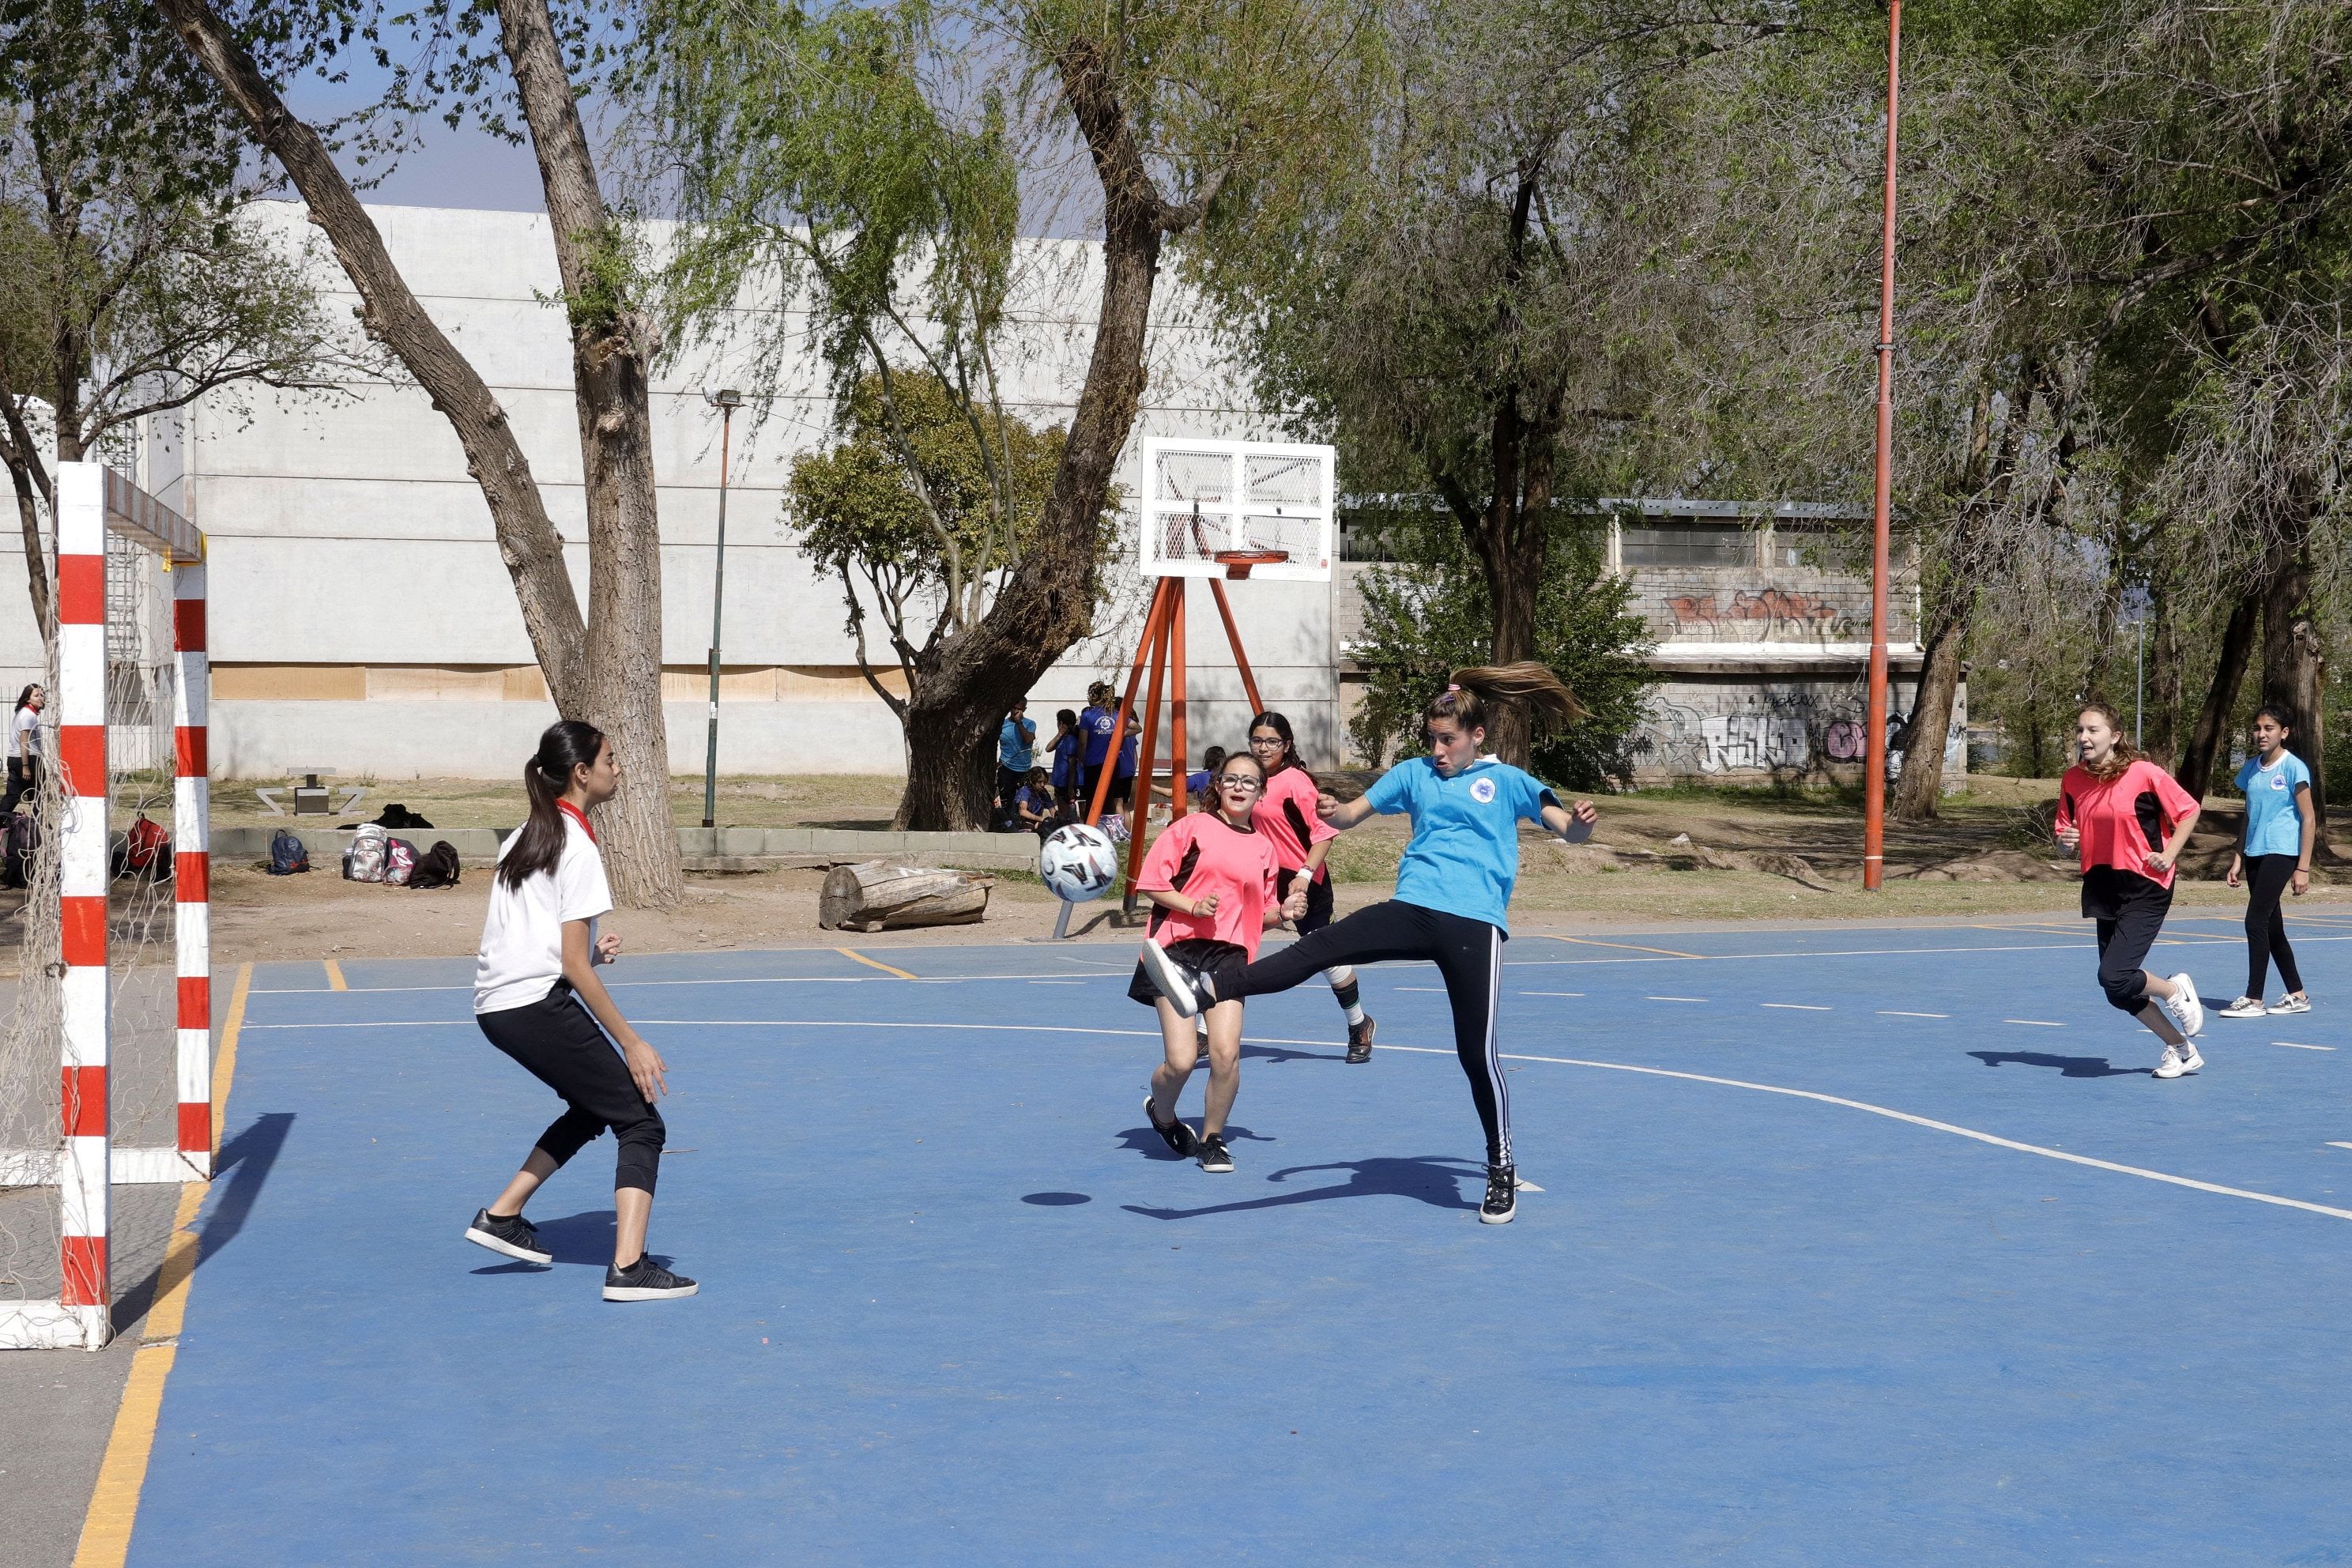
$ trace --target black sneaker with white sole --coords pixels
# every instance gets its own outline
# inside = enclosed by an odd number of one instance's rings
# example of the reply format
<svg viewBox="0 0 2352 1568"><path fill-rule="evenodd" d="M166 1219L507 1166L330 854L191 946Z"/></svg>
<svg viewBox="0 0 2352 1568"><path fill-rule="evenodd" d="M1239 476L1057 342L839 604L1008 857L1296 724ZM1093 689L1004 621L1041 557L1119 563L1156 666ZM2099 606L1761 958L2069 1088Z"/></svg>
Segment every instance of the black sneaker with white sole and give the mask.
<svg viewBox="0 0 2352 1568"><path fill-rule="evenodd" d="M1141 967L1156 990L1183 1016L1195 1016L1215 1004L1216 997L1205 977L1197 976L1169 955L1156 940L1146 939L1139 956Z"/></svg>
<svg viewBox="0 0 2352 1568"><path fill-rule="evenodd" d="M1178 1118L1163 1124L1160 1121L1153 1098L1148 1095L1143 1106L1147 1119L1171 1152L1181 1158L1188 1158L1195 1153L1198 1146L1196 1137L1190 1126Z"/></svg>
<svg viewBox="0 0 2352 1568"><path fill-rule="evenodd" d="M602 1294L606 1301L635 1301L662 1300L696 1295L699 1288L695 1280L679 1276L654 1262L649 1256L643 1256L626 1269L609 1266Z"/></svg>
<svg viewBox="0 0 2352 1568"><path fill-rule="evenodd" d="M466 1231L465 1239L517 1260L543 1265L551 1264L553 1256L538 1240L533 1225L520 1215L502 1217L491 1215L486 1208L479 1210Z"/></svg>
<svg viewBox="0 0 2352 1568"><path fill-rule="evenodd" d="M1507 1224L1515 1218L1517 1183L1515 1166L1489 1165L1488 1183L1485 1197L1480 1207L1480 1221L1486 1224Z"/></svg>
<svg viewBox="0 0 2352 1568"><path fill-rule="evenodd" d="M1360 1023L1349 1026L1346 1061L1350 1064L1361 1064L1369 1061L1371 1052L1376 1021L1367 1013Z"/></svg>
<svg viewBox="0 0 2352 1568"><path fill-rule="evenodd" d="M1198 1158L1202 1172L1222 1173L1234 1172L1234 1166L1232 1153L1222 1134L1213 1134L1200 1140Z"/></svg>

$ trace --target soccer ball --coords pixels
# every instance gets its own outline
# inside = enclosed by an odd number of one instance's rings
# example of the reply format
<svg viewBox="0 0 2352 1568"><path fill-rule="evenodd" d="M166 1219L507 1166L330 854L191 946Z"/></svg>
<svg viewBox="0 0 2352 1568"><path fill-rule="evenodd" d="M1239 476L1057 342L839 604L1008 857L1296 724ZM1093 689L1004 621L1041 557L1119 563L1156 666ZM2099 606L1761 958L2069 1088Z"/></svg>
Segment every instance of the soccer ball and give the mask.
<svg viewBox="0 0 2352 1568"><path fill-rule="evenodd" d="M1118 873L1117 855L1109 837L1097 827L1076 823L1058 827L1043 841L1038 859L1038 874L1048 889L1063 900L1073 903L1089 901L1103 896L1115 883Z"/></svg>

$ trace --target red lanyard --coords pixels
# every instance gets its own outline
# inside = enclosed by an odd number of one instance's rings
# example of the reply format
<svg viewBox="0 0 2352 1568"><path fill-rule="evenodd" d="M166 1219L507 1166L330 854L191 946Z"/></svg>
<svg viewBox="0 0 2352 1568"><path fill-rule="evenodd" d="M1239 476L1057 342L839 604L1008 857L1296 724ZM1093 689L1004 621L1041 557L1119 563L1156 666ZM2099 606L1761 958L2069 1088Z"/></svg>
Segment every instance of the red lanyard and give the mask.
<svg viewBox="0 0 2352 1568"><path fill-rule="evenodd" d="M587 834L593 844L596 842L596 834L586 815L569 801L559 798L556 804L559 809L577 822Z"/></svg>

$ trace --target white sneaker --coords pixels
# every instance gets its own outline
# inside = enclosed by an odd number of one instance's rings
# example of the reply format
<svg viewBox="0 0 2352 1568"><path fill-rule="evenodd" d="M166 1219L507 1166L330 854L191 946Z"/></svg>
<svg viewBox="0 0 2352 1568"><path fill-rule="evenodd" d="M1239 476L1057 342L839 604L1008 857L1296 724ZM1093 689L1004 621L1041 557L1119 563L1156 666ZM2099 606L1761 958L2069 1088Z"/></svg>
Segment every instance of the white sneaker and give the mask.
<svg viewBox="0 0 2352 1568"><path fill-rule="evenodd" d="M2303 1014L2311 1010L2311 1004L2306 994L2294 994L2284 996L2268 1007L2269 1013L2276 1015Z"/></svg>
<svg viewBox="0 0 2352 1568"><path fill-rule="evenodd" d="M2181 1070L2185 1073L2193 1073L2198 1071L2206 1064L2192 1042L2176 1050L2181 1058Z"/></svg>
<svg viewBox="0 0 2352 1568"><path fill-rule="evenodd" d="M2169 977L2170 984L2175 987L2176 994L2168 1008L2183 1035L2193 1037L2201 1032L2204 1026L2204 1010L2191 978L2185 971Z"/></svg>
<svg viewBox="0 0 2352 1568"><path fill-rule="evenodd" d="M2183 1059L2175 1047L2168 1044L2153 1074L2158 1079L2170 1079L2179 1078L2187 1070Z"/></svg>
<svg viewBox="0 0 2352 1568"><path fill-rule="evenodd" d="M1194 1016L1204 1011L1203 1000L1200 994L1193 978L1182 966L1175 962L1155 940L1146 939L1139 955L1141 965L1154 986L1182 1016Z"/></svg>
<svg viewBox="0 0 2352 1568"><path fill-rule="evenodd" d="M2219 1010L2218 1016L2228 1018L2250 1018L2263 1016L2269 1011L2258 998L2242 995L2225 1007Z"/></svg>

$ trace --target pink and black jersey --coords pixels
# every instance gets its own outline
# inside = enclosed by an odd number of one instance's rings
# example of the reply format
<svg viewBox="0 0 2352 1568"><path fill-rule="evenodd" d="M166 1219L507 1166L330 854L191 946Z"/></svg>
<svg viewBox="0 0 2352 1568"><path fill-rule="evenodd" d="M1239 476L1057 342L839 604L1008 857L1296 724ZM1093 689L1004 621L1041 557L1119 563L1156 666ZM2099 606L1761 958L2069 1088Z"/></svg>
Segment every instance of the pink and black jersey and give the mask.
<svg viewBox="0 0 2352 1568"><path fill-rule="evenodd" d="M1338 831L1317 814L1318 786L1305 769L1288 765L1268 777L1252 813L1252 826L1270 841L1280 870L1296 871L1303 868L1309 847L1338 837ZM1315 880L1326 880L1328 870L1318 866Z"/></svg>
<svg viewBox="0 0 2352 1568"><path fill-rule="evenodd" d="M2103 867L2130 872L2169 889L2174 880L2173 868L2153 873L2146 864L2147 855L2160 847L2169 828L2199 803L2166 772L2145 759L2135 759L2115 780L2103 782L2079 764L2068 769L2062 780L2055 827L2062 831L2071 826L2080 832L2079 855L2084 872Z"/></svg>
<svg viewBox="0 0 2352 1568"><path fill-rule="evenodd" d="M1215 813L1191 813L1172 823L1150 845L1136 886L1139 891L1177 890L1197 900L1214 893L1219 904L1213 916L1193 917L1157 908L1149 934L1165 946L1190 940L1209 939L1240 947L1254 960L1263 934L1265 911L1275 904L1276 857L1267 835L1233 826Z"/></svg>

